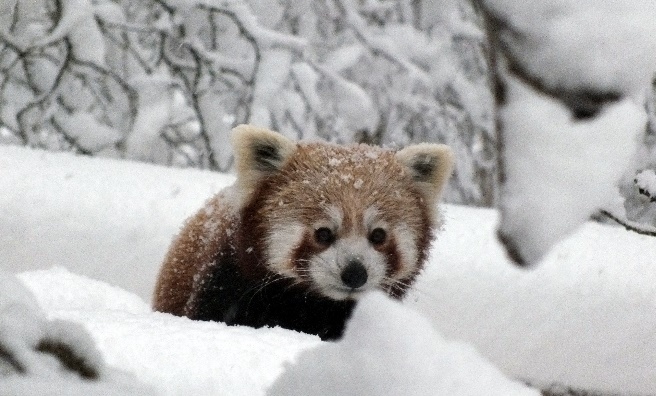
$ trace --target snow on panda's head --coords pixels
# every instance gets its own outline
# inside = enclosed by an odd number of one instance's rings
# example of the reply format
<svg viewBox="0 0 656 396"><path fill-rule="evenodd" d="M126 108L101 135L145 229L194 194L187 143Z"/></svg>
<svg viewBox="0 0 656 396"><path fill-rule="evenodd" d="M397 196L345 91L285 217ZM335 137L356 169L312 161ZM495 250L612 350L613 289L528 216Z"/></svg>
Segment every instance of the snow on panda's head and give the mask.
<svg viewBox="0 0 656 396"><path fill-rule="evenodd" d="M444 145L426 144L411 146L398 152L367 145L340 146L327 143L296 143L274 132L249 126L240 126L235 129L233 137L237 162L238 186L247 201L244 217L248 218L249 245L258 250L259 256L271 272L290 278L327 297L338 300L357 297L366 290L381 289L396 297L402 295L422 267L435 225L435 206L441 191L451 171L452 157L450 149Z"/></svg>

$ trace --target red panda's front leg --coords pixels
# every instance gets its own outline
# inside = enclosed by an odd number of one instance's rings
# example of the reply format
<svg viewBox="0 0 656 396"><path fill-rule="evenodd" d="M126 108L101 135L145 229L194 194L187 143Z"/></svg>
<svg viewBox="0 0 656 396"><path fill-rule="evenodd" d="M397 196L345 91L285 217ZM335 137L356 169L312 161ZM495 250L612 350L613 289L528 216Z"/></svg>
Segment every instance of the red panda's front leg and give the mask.
<svg viewBox="0 0 656 396"><path fill-rule="evenodd" d="M169 313L179 316L186 316L184 309L191 295L194 282L194 277L201 273L204 267L211 264L222 247L230 244L231 235L234 227L235 217L231 210L232 206L227 203L226 192L221 192L211 199L192 217L188 219L170 247L159 273L157 280L153 298L153 310Z"/></svg>

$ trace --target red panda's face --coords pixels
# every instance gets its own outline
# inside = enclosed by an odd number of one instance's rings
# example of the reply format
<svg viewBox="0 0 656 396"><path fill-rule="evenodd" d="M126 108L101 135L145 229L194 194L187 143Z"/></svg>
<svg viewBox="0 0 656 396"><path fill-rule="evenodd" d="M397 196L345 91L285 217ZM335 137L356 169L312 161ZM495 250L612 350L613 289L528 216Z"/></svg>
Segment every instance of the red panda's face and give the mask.
<svg viewBox="0 0 656 396"><path fill-rule="evenodd" d="M238 158L238 184L249 202L242 213L246 223L245 238L258 252L257 256L270 272L293 279L320 294L336 300L356 298L367 290L381 289L392 295L401 295L421 269L435 228L434 207L442 185L435 189L431 179L439 167L443 182L450 171L450 158L437 158L433 144L416 151L398 152L365 145L340 146L323 143L294 143L277 134L266 131L246 141L235 139ZM251 157L239 156L240 151Z"/></svg>
<svg viewBox="0 0 656 396"><path fill-rule="evenodd" d="M323 295L337 300L357 297L367 290L380 289L387 291L403 290L420 269L420 252L429 239L429 234L421 237L419 233L429 233L428 224L422 224L421 218L411 219L413 215L422 216L419 210L408 219L412 226L406 221L394 221L384 216L383 210L372 204L360 212L347 212L340 203L325 203L312 215L302 219L289 218L281 224L271 222L266 245L269 268L279 274L296 279Z"/></svg>

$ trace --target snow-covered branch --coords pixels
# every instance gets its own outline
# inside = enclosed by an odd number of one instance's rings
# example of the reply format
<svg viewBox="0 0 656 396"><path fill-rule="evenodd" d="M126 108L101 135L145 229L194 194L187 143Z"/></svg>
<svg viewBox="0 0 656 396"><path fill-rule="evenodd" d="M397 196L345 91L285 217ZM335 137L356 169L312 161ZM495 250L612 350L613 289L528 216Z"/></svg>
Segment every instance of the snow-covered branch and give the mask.
<svg viewBox="0 0 656 396"><path fill-rule="evenodd" d="M493 50L500 147L501 217L498 235L513 261L522 266L538 262L555 243L571 233L599 209L615 199L617 184L630 167L637 149L638 138L646 129L646 115L641 103L656 66L656 31L651 21L656 17L656 10L651 2L576 1L546 2L537 1L513 2L502 0L481 0L479 4L485 16Z"/></svg>
<svg viewBox="0 0 656 396"><path fill-rule="evenodd" d="M432 80L428 74L406 59L395 46L393 41L373 34L370 31L366 23L358 13L355 6L351 0L336 0L335 2L342 13L346 22L353 31L360 42L370 51L376 56L380 56L393 63L399 66L406 72L410 73L412 77L420 79L426 86L431 86Z"/></svg>
<svg viewBox="0 0 656 396"><path fill-rule="evenodd" d="M614 213L608 209L603 209L599 213L610 219L622 226L629 231L635 232L639 234L644 235L656 237L656 227L655 227L642 223L635 222L628 219L624 216L619 214Z"/></svg>
<svg viewBox="0 0 656 396"><path fill-rule="evenodd" d="M340 142L365 142L397 146L420 141L447 142L458 148L458 174L447 196L451 201L490 205L494 200L493 126L482 39L473 9L463 0L441 8L430 2L381 3L332 0L287 3L271 0L248 2L233 0L148 0L143 2L71 0L16 0L22 7L0 7L0 142L114 157L132 158L165 164L227 170L233 162L226 135L234 125L250 121L299 138L320 138ZM71 120L88 120L87 128L76 128Z"/></svg>

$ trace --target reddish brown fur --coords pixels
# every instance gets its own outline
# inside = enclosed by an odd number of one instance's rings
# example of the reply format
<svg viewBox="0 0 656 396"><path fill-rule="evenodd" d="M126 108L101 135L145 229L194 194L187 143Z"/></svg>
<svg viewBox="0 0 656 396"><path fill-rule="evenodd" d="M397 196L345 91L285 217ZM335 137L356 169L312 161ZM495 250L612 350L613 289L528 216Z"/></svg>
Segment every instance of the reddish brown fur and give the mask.
<svg viewBox="0 0 656 396"><path fill-rule="evenodd" d="M367 208L378 207L382 219L392 226L404 223L419 236L418 247L420 254L418 263L423 263L431 238L432 219L426 204L407 170L396 159L393 151L362 145L346 148L321 144L301 145L291 164L280 173L281 181L294 181L281 195L283 200L306 202L319 206L308 212L320 218L324 213L321 203L338 206L344 214L342 229L343 234L353 233L366 236L367 230L363 229L363 214ZM390 265L389 276L402 269L395 242L391 239L377 249L388 254ZM325 164L336 158L344 162L327 170ZM304 180L323 180L323 183L312 183L312 187L304 186ZM266 201L270 205L275 203L275 198ZM418 266L413 273L412 279L420 269ZM310 214L306 221L314 220ZM353 176L344 180L345 174ZM362 181L361 185L355 186L358 180Z"/></svg>
<svg viewBox="0 0 656 396"><path fill-rule="evenodd" d="M204 267L209 265L223 246L230 243L230 237L226 230L234 228L235 218L231 205L227 204L225 194L219 193L205 204L194 216L187 220L178 236L174 240L168 252L156 282L153 307L156 311L167 312L179 316L185 316L185 306L192 293L194 284L194 276L202 271Z"/></svg>
<svg viewBox="0 0 656 396"><path fill-rule="evenodd" d="M185 306L198 287L193 279L212 264L219 252L227 246L234 246L238 267L244 277L255 279L269 276L266 253L266 235L274 224L288 218L310 225L326 217L326 207L336 205L344 214L341 232L366 235L363 225L363 214L368 207L378 207L383 220L391 225L404 224L416 233L418 256L416 265L400 283L387 292L394 297L401 297L421 269L426 257L433 233L432 211L406 168L396 160L393 151L363 145L344 147L321 143L299 143L296 150L286 161L280 170L263 179L237 208L227 204L232 202L219 194L186 223L180 234L172 244L158 278L154 299L154 310L180 315L188 315ZM291 255L290 268L297 268L300 259L308 258L323 248L312 242L311 234L307 236ZM387 255L391 265L387 274L392 275L402 269L401 260L393 239L378 248Z"/></svg>

